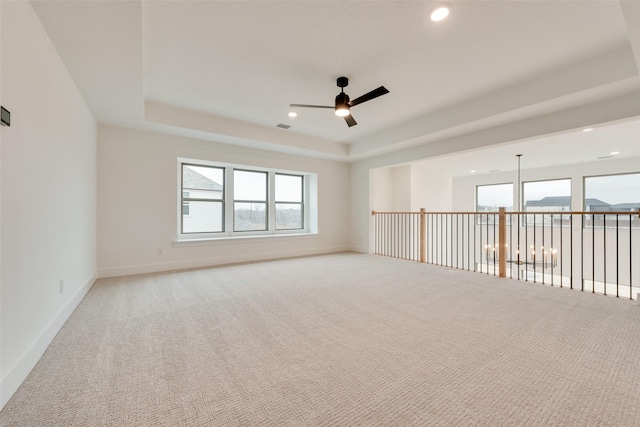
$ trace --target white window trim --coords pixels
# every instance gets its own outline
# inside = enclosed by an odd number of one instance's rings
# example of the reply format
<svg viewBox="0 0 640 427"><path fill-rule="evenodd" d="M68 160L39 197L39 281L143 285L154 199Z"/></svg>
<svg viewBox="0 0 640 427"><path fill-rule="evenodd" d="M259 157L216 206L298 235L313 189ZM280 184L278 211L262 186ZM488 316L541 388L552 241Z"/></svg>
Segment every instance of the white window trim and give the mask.
<svg viewBox="0 0 640 427"><path fill-rule="evenodd" d="M627 175L640 175L640 172L624 172L620 173L614 173L594 175L586 175L582 177L582 210L587 212L587 203L586 205L587 197L587 179L592 178L620 177ZM594 229L596 230L611 229L603 225L600 225L593 227L583 222L583 230L590 230ZM631 228L632 232L637 233L640 229L640 228L633 226L633 218L628 227L624 225L620 228L624 230ZM639 213L630 211L629 213L631 217L635 217Z"/></svg>
<svg viewBox="0 0 640 427"><path fill-rule="evenodd" d="M498 182L500 183L486 184L477 184L475 190L475 211L479 213L479 187L501 186L506 185L512 185L511 192L511 197L513 198L514 189L517 185L512 182ZM495 211L483 211L480 213L487 213L498 212L497 208ZM512 209L507 209L507 211L513 211L513 200L512 201Z"/></svg>
<svg viewBox="0 0 640 427"><path fill-rule="evenodd" d="M525 181L522 182L522 206L521 208L523 212L529 212L533 214L536 211L527 211L526 207L527 197L525 190L525 186L528 184L533 184L538 183L558 181L569 181L569 191L568 195L569 199L568 210L570 211L572 207L573 199L572 188L573 182L572 177L565 177L563 178L555 178L535 180ZM554 196L544 196L547 197L556 197ZM562 195L558 197L563 197Z"/></svg>
<svg viewBox="0 0 640 427"><path fill-rule="evenodd" d="M173 245L177 247L189 242L203 244L207 242L226 241L236 240L241 241L249 241L254 238L277 237L288 238L302 236L312 236L317 235L317 188L312 189L312 185L317 186L317 174L309 172L288 170L231 163L217 162L198 159L178 157L177 162L177 179L176 192L177 196L176 209L176 225L177 235ZM182 233L182 164L209 166L223 168L225 172L224 199L225 210L224 215L224 232L192 233ZM268 230L262 231L233 231L234 206L233 191L233 169L268 173L268 192L267 196L268 218ZM275 230L275 173L303 176L304 191L303 196L303 229L287 229Z"/></svg>

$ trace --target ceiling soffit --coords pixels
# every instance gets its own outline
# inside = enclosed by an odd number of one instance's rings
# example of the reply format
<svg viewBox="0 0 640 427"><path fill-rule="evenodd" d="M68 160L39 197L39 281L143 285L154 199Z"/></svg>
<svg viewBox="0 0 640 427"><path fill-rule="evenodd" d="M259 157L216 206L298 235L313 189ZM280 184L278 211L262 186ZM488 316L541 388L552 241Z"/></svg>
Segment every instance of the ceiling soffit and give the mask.
<svg viewBox="0 0 640 427"><path fill-rule="evenodd" d="M454 12L450 19L436 26L424 19L433 2L142 2L138 1L70 2L52 0L32 3L51 39L99 122L128 127L162 130L173 128L172 134L203 135L208 139L349 161L422 144L433 143L538 118L553 122L555 113L585 105L597 105L639 90L640 14L634 2L551 1L547 2L453 2ZM338 91L334 78L344 74L351 79L346 91L352 99L382 84L392 91L380 99L355 107L353 113L359 125L349 128L330 111L303 111L294 121L287 117L289 103L331 104ZM617 119L634 116L636 110L619 108ZM286 131L275 127L279 122L293 126Z"/></svg>

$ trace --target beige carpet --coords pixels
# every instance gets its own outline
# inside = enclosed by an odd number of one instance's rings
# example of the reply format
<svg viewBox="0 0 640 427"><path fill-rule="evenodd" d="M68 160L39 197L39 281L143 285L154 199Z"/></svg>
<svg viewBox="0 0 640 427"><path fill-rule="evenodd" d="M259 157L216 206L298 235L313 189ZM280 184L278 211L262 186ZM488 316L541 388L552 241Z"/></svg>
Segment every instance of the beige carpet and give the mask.
<svg viewBox="0 0 640 427"><path fill-rule="evenodd" d="M640 304L631 301L370 255L342 254L216 268L99 280L57 336L45 355L0 415L1 426L414 426L617 425L640 426Z"/></svg>

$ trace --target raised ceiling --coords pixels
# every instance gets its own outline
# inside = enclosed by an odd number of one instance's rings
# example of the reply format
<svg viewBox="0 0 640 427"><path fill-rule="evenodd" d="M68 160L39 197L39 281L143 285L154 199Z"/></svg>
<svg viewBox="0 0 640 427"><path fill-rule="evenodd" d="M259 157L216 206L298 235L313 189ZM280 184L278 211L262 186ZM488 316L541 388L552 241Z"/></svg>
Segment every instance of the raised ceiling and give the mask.
<svg viewBox="0 0 640 427"><path fill-rule="evenodd" d="M452 1L453 11L447 20L436 23L429 21L429 11L440 2L400 1L65 1L32 1L45 29L99 122L222 142L349 161L480 132L490 135L492 129L535 121L539 126L525 126L511 138L529 138L581 126L640 116L640 1ZM296 119L287 117L290 103L331 105L339 90L334 80L343 75L351 79L346 91L352 99L383 84L391 93L354 108L353 113L359 125L350 128L330 110L299 109ZM275 127L280 122L292 126L287 131Z"/></svg>

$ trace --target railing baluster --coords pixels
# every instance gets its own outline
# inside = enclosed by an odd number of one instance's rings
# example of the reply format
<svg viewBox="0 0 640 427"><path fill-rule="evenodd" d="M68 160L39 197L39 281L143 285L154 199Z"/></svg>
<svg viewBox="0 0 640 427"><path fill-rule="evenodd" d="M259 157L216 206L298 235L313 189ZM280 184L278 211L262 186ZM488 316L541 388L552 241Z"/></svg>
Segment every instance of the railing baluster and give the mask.
<svg viewBox="0 0 640 427"><path fill-rule="evenodd" d="M510 212L509 216L509 220L508 227L510 243L509 244L509 259L511 260L510 271L510 277L512 280L514 276L514 272L513 265L518 266L515 264L514 253L515 255L514 248L514 236L513 229L514 221L513 212Z"/></svg>
<svg viewBox="0 0 640 427"><path fill-rule="evenodd" d="M581 268L581 291L584 291L584 280L585 282L584 275L584 230L585 215L582 215L581 238L581 264L580 262Z"/></svg>
<svg viewBox="0 0 640 427"><path fill-rule="evenodd" d="M449 247L448 245L449 241L449 237L447 236L449 229L449 214L444 214L445 220L444 236L445 240L445 252L444 265L447 266L449 265Z"/></svg>
<svg viewBox="0 0 640 427"><path fill-rule="evenodd" d="M520 266L521 248L520 235L520 231L521 223L520 225L521 216L518 212L517 219L517 249L516 256L517 264L516 262L517 268L517 277L519 281L520 279ZM520 209L520 207L517 208ZM525 258L526 260L526 255Z"/></svg>
<svg viewBox="0 0 640 427"><path fill-rule="evenodd" d="M536 271L536 262L535 258L536 244L536 227L537 219L536 214L533 214L533 245L532 260L533 264L534 278L533 282L535 283L537 282Z"/></svg>
<svg viewBox="0 0 640 427"><path fill-rule="evenodd" d="M616 298L620 298L620 264L618 261L620 260L619 241L619 234L620 230L619 227L620 223L619 222L620 216L616 213ZM628 225L631 226L631 224ZM628 285L631 286L631 284Z"/></svg>
<svg viewBox="0 0 640 427"><path fill-rule="evenodd" d="M527 281L533 276L532 282L564 287L568 279L569 288L574 289L574 279L580 280L580 291L588 290L586 281L591 280L591 293L614 295L619 299L625 290L620 287L629 286L629 299L636 300L634 285L634 236L638 230L634 228L634 212L509 212L500 212L371 212L375 219L370 223L373 233L371 247L375 254L470 271L473 263L473 271L485 274ZM624 242L624 229L628 216L629 238L628 252ZM580 214L580 223L576 225L576 231L580 226L580 236L574 236L574 218ZM578 265L573 265L576 250L580 250ZM628 261L628 280L624 275L624 263ZM565 247L564 231L568 234L569 247ZM424 237L421 243L420 232ZM529 247L529 238L533 244ZM615 250L609 245L615 245Z"/></svg>
<svg viewBox="0 0 640 427"><path fill-rule="evenodd" d="M573 289L573 236L573 215L570 215L570 268L570 275L569 273L570 281L570 289Z"/></svg>
<svg viewBox="0 0 640 427"><path fill-rule="evenodd" d="M595 293L595 215L592 215L592 293Z"/></svg>
<svg viewBox="0 0 640 427"><path fill-rule="evenodd" d="M553 214L551 214L551 237L550 235L551 243L550 241L551 246L550 250L551 270L551 286L554 286L555 279L554 276L554 270L556 266L556 256L553 256L557 253L557 249L554 246L554 231L555 233L554 225L554 221L555 219Z"/></svg>
<svg viewBox="0 0 640 427"><path fill-rule="evenodd" d="M390 233L391 235L390 226L391 215L389 214L390 215L386 215L385 228L385 238L386 242L385 247L385 252L386 256L391 256L391 251L390 247L391 243Z"/></svg>
<svg viewBox="0 0 640 427"><path fill-rule="evenodd" d="M489 254L488 250L489 244L489 229L488 225L489 219L489 215L485 213L485 224L486 240L485 249L486 247L485 253L486 251L486 270L487 268L486 274L489 274Z"/></svg>
<svg viewBox="0 0 640 427"><path fill-rule="evenodd" d="M606 260L607 256L606 243L606 237L607 233L606 226L607 218L605 214L603 217L603 273L603 281L604 293L605 297L607 294L607 290L606 269L607 264Z"/></svg>
<svg viewBox="0 0 640 427"><path fill-rule="evenodd" d="M458 242L460 237L459 230L459 218L458 214L455 214L456 224L456 242ZM456 269L459 268L458 258L459 252L459 245L457 244L455 245L456 251L455 249L456 255Z"/></svg>
<svg viewBox="0 0 640 427"><path fill-rule="evenodd" d="M529 277L527 265L526 263L528 259L529 253L528 239L529 233L529 217L526 213L523 217L525 230L524 229L525 237L524 253L520 255L524 255L525 269L524 268L525 279L528 283L528 277Z"/></svg>
<svg viewBox="0 0 640 427"><path fill-rule="evenodd" d="M475 214L473 214L473 270L474 274L477 270L476 257L476 233L477 235L476 227L478 220L478 216Z"/></svg>
<svg viewBox="0 0 640 427"><path fill-rule="evenodd" d="M470 271L471 251L471 229L470 225L471 215L467 215L467 231L468 241L466 246L467 250L467 270Z"/></svg>
<svg viewBox="0 0 640 427"><path fill-rule="evenodd" d="M633 300L632 289L632 272L633 268L632 257L632 221L633 215L629 213L629 270L629 279L630 295L630 299Z"/></svg>
<svg viewBox="0 0 640 427"><path fill-rule="evenodd" d="M560 287L563 287L564 278L563 267L563 260L564 256L563 249L563 245L564 223L564 218L562 214L560 216L560 255L559 259L560 263Z"/></svg>
<svg viewBox="0 0 640 427"><path fill-rule="evenodd" d="M444 243L443 234L443 222L444 222L443 218L443 214L439 214L440 226L440 258L439 265L444 265L443 262L444 262L443 255L443 247Z"/></svg>
<svg viewBox="0 0 640 427"><path fill-rule="evenodd" d="M542 214L542 237L541 254L540 254L542 266L542 284L545 284L545 279L546 259L547 259L545 251L545 214Z"/></svg>

